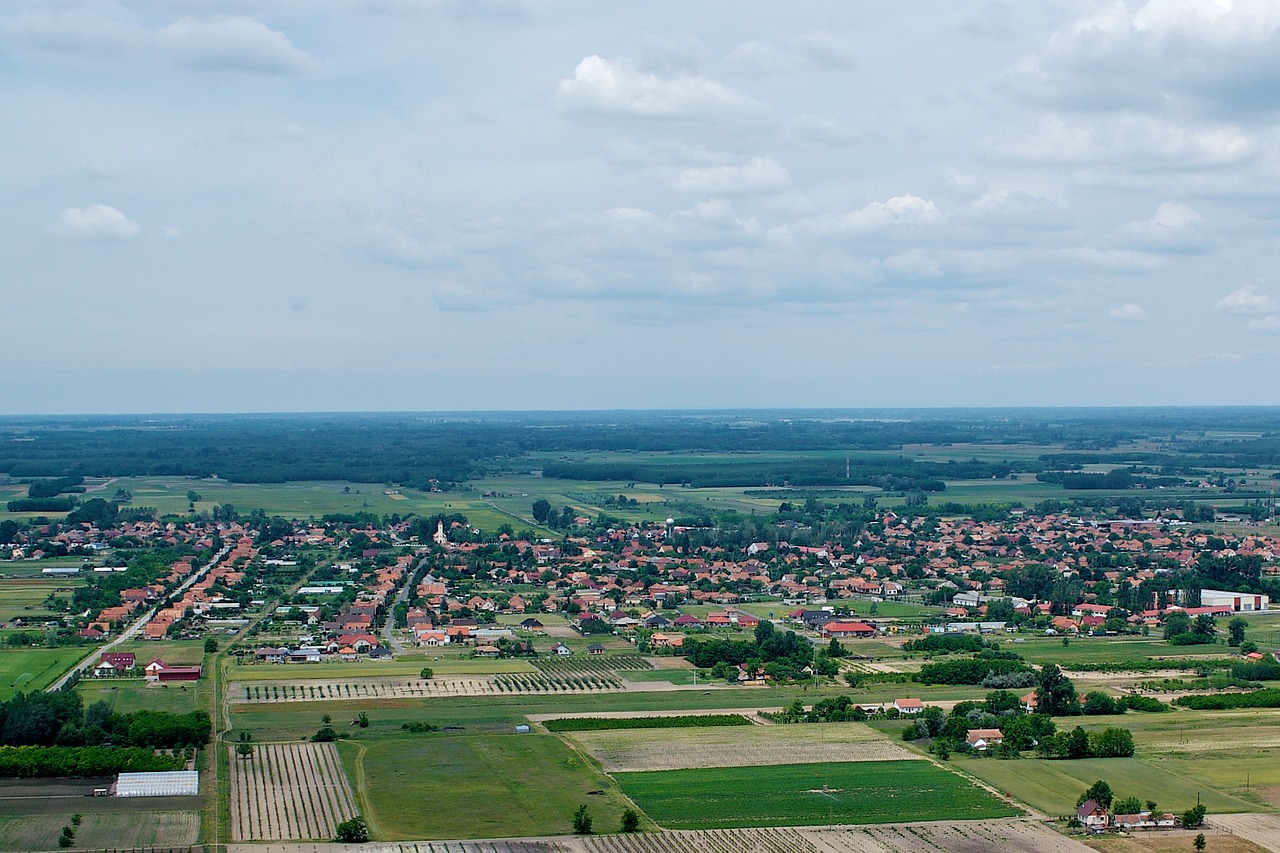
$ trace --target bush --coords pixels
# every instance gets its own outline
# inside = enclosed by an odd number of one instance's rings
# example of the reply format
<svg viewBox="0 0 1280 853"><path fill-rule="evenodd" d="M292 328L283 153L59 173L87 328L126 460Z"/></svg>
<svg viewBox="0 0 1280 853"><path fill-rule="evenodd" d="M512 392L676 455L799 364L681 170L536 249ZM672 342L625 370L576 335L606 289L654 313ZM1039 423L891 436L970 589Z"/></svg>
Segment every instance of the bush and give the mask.
<svg viewBox="0 0 1280 853"><path fill-rule="evenodd" d="M325 726L317 731L311 738L311 742L335 742L338 738L338 733L330 726Z"/></svg>
<svg viewBox="0 0 1280 853"><path fill-rule="evenodd" d="M633 833L638 831L640 822L639 815L634 809L628 808L623 813L621 820L621 831L624 833Z"/></svg>
<svg viewBox="0 0 1280 853"><path fill-rule="evenodd" d="M412 721L403 724L401 729L409 732L418 734L433 733L438 731L439 727L431 723L420 721Z"/></svg>
<svg viewBox="0 0 1280 853"><path fill-rule="evenodd" d="M587 810L586 804L579 806L572 819L573 833L577 835L588 835L592 834L592 819Z"/></svg>
<svg viewBox="0 0 1280 853"><path fill-rule="evenodd" d="M366 823L361 816L356 816L337 824L335 840L341 843L362 843L369 841L369 831Z"/></svg>

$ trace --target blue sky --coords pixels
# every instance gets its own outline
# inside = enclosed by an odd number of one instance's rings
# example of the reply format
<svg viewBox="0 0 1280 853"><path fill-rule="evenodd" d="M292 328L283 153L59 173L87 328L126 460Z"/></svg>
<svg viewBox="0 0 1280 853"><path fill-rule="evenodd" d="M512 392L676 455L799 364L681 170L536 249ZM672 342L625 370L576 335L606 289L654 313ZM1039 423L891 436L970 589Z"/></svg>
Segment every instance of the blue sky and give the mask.
<svg viewBox="0 0 1280 853"><path fill-rule="evenodd" d="M9 0L0 18L0 251L6 370L0 376L0 413L79 412L1203 404L1280 404L1280 288L1275 279L1280 191L1280 5L1272 0L1151 0L1147 2L732 2L620 4L563 0L46 0Z"/></svg>

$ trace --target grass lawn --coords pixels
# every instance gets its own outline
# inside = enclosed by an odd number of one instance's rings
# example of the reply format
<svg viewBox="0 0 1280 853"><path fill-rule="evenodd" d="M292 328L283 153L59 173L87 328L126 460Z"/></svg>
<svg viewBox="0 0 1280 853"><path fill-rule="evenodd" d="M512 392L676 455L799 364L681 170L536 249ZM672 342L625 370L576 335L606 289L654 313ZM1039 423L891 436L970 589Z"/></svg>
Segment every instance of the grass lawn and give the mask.
<svg viewBox="0 0 1280 853"><path fill-rule="evenodd" d="M1117 797L1134 796L1142 800L1154 800L1161 809L1179 813L1196 805L1198 795L1210 813L1257 811L1257 804L1215 789L1203 782L1178 774L1183 768L1167 763L1138 758L1064 760L1058 761L1027 759L1004 761L986 758L957 757L952 759L957 767L1012 795L1050 816L1068 815L1074 811L1077 797L1096 780L1106 780Z"/></svg>
<svg viewBox="0 0 1280 853"><path fill-rule="evenodd" d="M893 823L918 820L979 819L1017 815L1021 812L960 777L921 760L778 765L765 771L723 768L614 774L623 790L658 824L669 829L703 829L844 823L849 824Z"/></svg>
<svg viewBox="0 0 1280 853"><path fill-rule="evenodd" d="M155 710L181 714L205 708L207 704L205 697L209 682L203 679L194 685L188 684L158 684L139 679L112 678L108 679L84 679L76 687L85 707L97 701L106 701L116 713L130 713L140 710Z"/></svg>
<svg viewBox="0 0 1280 853"><path fill-rule="evenodd" d="M552 735L504 735L486 736L388 736L367 741L338 743L342 761L375 837L381 840L475 838L568 834L572 828L572 816L579 806L586 804L599 832L615 831L627 805L612 782Z"/></svg>
<svg viewBox="0 0 1280 853"><path fill-rule="evenodd" d="M28 692L46 688L88 652L80 647L60 647L56 648L25 648L0 650L0 700L9 699L15 692Z"/></svg>

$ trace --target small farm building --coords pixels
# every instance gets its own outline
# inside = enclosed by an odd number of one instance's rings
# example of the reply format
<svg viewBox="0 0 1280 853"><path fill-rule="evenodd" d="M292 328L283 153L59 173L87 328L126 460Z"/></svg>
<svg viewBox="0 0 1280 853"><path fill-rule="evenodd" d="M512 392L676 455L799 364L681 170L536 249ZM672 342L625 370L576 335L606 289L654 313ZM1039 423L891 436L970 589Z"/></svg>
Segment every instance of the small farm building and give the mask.
<svg viewBox="0 0 1280 853"><path fill-rule="evenodd" d="M198 796L198 771L170 771L161 772L120 773L115 786L115 796L122 797L191 796Z"/></svg>

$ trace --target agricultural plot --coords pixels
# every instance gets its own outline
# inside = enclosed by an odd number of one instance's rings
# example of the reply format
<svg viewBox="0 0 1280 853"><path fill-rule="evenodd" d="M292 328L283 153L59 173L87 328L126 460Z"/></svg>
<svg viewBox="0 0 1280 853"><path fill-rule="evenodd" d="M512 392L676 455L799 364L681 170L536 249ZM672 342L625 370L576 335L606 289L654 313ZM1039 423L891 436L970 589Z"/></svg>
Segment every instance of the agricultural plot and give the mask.
<svg viewBox="0 0 1280 853"><path fill-rule="evenodd" d="M49 611L43 605L50 594L63 601L69 600L73 589L84 584L84 580L78 577L55 577L34 576L27 578L10 578L0 579L0 622L8 622L19 617L29 624L33 622L38 626L40 620L53 617L62 617L64 613Z"/></svg>
<svg viewBox="0 0 1280 853"><path fill-rule="evenodd" d="M178 848L185 849L198 841L200 816L196 811L162 811L143 814L133 811L121 811L112 813L83 813L79 827L75 827L77 848L86 849ZM65 814L32 814L0 816L0 851L55 850L63 826L71 825L71 808ZM80 803L72 802L75 808L80 809Z"/></svg>
<svg viewBox="0 0 1280 853"><path fill-rule="evenodd" d="M1021 811L960 777L925 761L897 761L775 765L766 773L745 773L733 767L613 774L623 791L660 826L673 829L714 829L718 828L883 823L908 821L994 818L1018 815Z"/></svg>
<svg viewBox="0 0 1280 853"><path fill-rule="evenodd" d="M45 689L85 655L85 650L75 647L31 648L0 651L0 700L9 699L15 692L27 692Z"/></svg>
<svg viewBox="0 0 1280 853"><path fill-rule="evenodd" d="M1270 814L1236 814L1232 815L1212 815L1207 823L1213 829L1230 833L1248 840L1274 853L1280 853L1280 815Z"/></svg>
<svg viewBox="0 0 1280 853"><path fill-rule="evenodd" d="M545 657L532 660L534 667L545 674L562 676L579 675L592 675L607 676L617 672L654 670L654 664L646 657L638 654L621 654L594 657L578 658Z"/></svg>
<svg viewBox="0 0 1280 853"><path fill-rule="evenodd" d="M621 691L626 687L619 679L593 675L579 676L550 676L539 673L517 673L492 676L437 677L429 680L378 679L314 680L290 682L252 683L237 682L230 685L227 696L235 703L269 703L361 699L387 699L465 697L500 695L577 694Z"/></svg>
<svg viewBox="0 0 1280 853"><path fill-rule="evenodd" d="M575 839L517 840L458 841L376 842L357 848L361 853L583 853L581 845ZM226 847L227 853L352 853L352 845L332 843L300 844L294 843L268 844L231 844Z"/></svg>
<svg viewBox="0 0 1280 853"><path fill-rule="evenodd" d="M869 727L854 723L837 723L650 730L644 729L590 731L575 732L568 736L595 757L607 772L623 772L690 769L708 767L735 767L840 762L918 761L920 756L903 748Z"/></svg>
<svg viewBox="0 0 1280 853"><path fill-rule="evenodd" d="M1013 761L953 758L959 768L1051 816L1068 815L1074 811L1076 799L1090 784L1099 779L1107 781L1117 796L1135 796L1142 800L1153 799L1164 809L1178 813L1195 806L1198 797L1212 814L1256 811L1259 806L1181 774L1180 769L1154 760L1134 758L1087 759L1054 761L1037 759Z"/></svg>
<svg viewBox="0 0 1280 853"><path fill-rule="evenodd" d="M252 760L238 759L231 749L231 835L234 840L328 839L334 836L337 824L359 813L333 744L256 744Z"/></svg>

